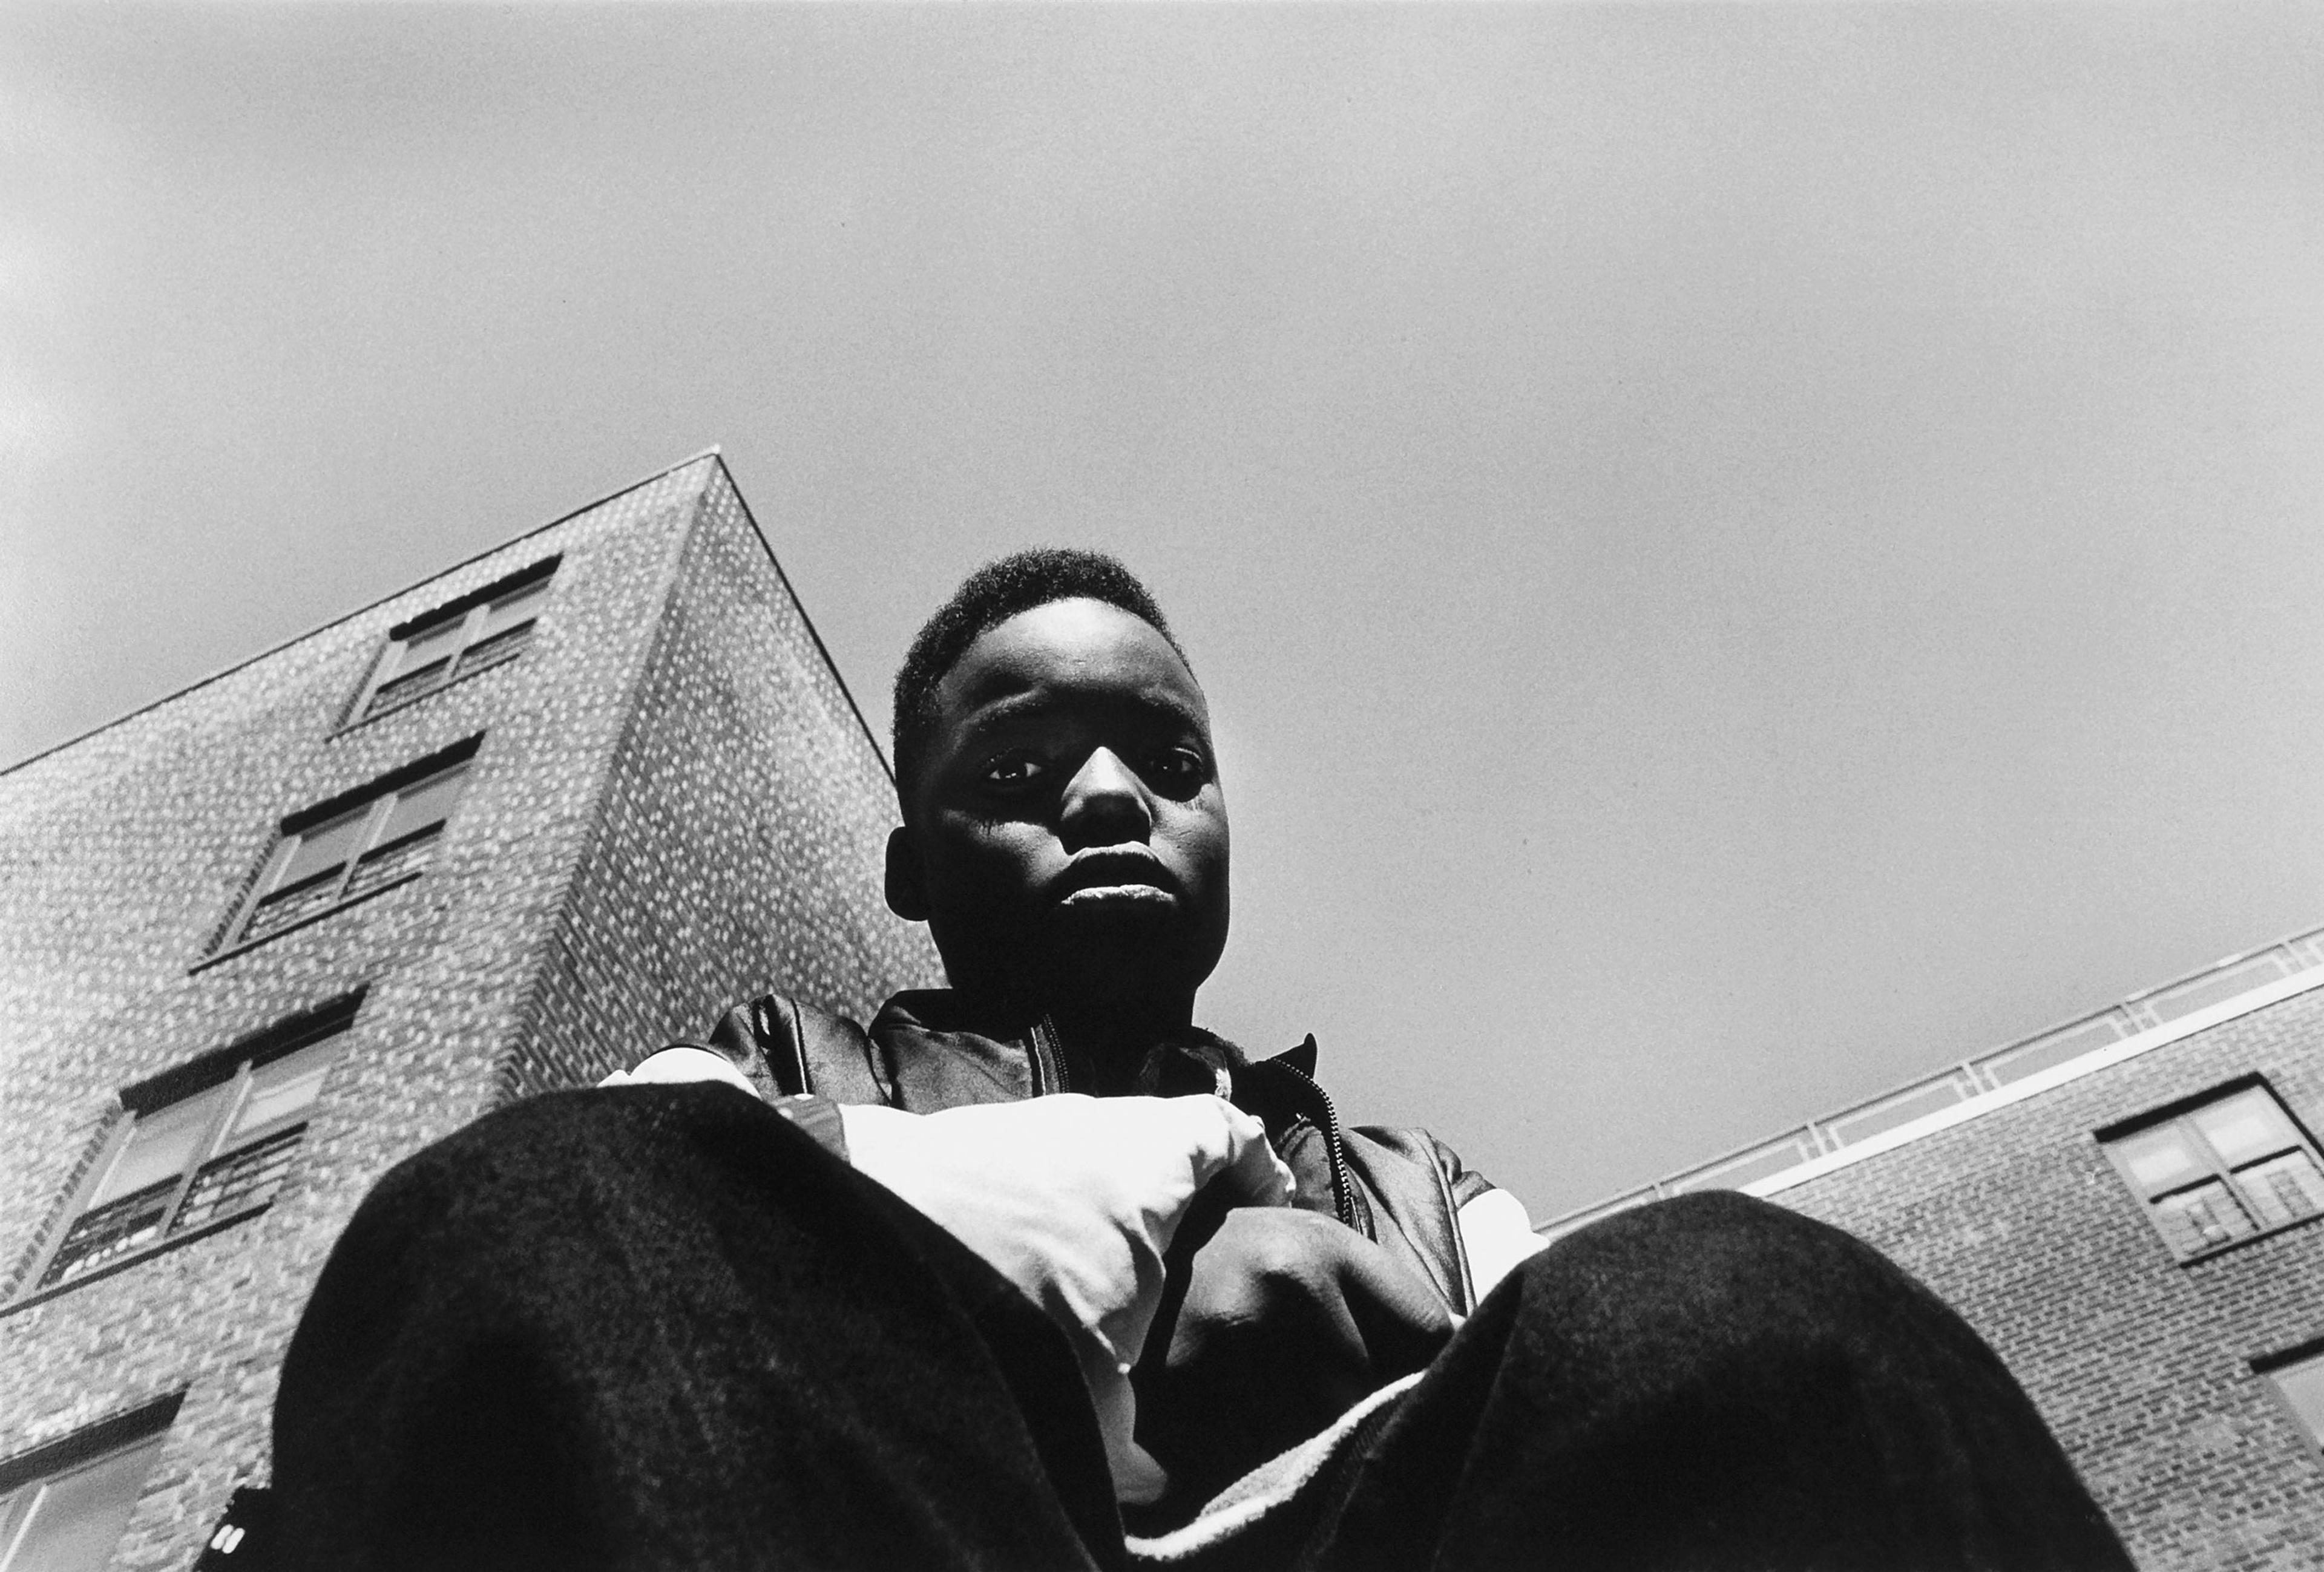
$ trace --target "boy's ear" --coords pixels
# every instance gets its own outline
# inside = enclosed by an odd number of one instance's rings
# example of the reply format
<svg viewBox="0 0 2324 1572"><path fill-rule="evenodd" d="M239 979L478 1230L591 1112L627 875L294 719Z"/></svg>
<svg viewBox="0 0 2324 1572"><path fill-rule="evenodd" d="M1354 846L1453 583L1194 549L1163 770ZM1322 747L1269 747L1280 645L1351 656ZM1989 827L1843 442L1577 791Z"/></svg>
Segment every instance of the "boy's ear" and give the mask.
<svg viewBox="0 0 2324 1572"><path fill-rule="evenodd" d="M906 826L899 826L890 831L885 848L884 895L891 912L908 922L926 922L930 913L924 864Z"/></svg>

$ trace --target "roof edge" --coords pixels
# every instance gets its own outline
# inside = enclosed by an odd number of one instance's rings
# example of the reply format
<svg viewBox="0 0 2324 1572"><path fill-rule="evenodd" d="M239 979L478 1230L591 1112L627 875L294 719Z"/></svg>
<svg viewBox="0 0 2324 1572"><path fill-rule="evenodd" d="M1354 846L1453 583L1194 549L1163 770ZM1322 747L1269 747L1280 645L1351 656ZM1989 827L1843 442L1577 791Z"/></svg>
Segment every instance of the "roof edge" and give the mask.
<svg viewBox="0 0 2324 1572"><path fill-rule="evenodd" d="M882 743L831 654L749 501L720 452L711 450L718 470L775 573L802 626L807 630L825 671L835 684L870 745L874 757L889 778L891 787L895 783L894 767Z"/></svg>
<svg viewBox="0 0 2324 1572"><path fill-rule="evenodd" d="M1535 1231L1549 1238L1633 1206L1689 1191L1701 1181L1740 1161L1803 1139L1814 1152L1795 1163L1735 1184L1702 1184L1705 1189L1737 1189L1757 1197L1773 1194L2070 1081L2324 984L2324 928L2310 926L2249 951L2241 951L1980 1053L1971 1054L1822 1117L1791 1125L1774 1135L1729 1148L1711 1157L1536 1224ZM2135 1029L2043 1068L1996 1083L1978 1074L1978 1067L2109 1019ZM2153 1019L2139 1016L2134 1007L2224 975L2264 956L2282 969L2277 976L2179 1015ZM1831 1126L1965 1074L1973 1087L1952 1104L1858 1137L1836 1138Z"/></svg>
<svg viewBox="0 0 2324 1572"><path fill-rule="evenodd" d="M589 501L449 565L434 574L316 625L252 655L243 657L135 708L0 768L2 778L266 658L318 633L364 614L423 584L455 573L706 459L715 461L724 469L723 448L714 444L636 480L610 490Z"/></svg>

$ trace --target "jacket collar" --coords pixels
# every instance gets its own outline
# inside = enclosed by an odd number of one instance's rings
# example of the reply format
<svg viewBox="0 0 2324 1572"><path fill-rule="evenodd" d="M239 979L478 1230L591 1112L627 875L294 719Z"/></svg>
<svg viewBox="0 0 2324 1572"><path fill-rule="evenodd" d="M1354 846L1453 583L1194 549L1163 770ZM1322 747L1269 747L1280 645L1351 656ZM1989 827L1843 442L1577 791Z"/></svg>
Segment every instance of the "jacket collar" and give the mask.
<svg viewBox="0 0 2324 1572"><path fill-rule="evenodd" d="M912 990L890 997L868 1029L887 1068L897 1106L917 1113L973 1103L1007 1101L1075 1089L1074 1055L1046 1019L1014 1017L1003 1011L983 1008L952 990ZM1336 1111L1314 1078L1315 1047L1312 1035L1286 1053L1257 1062L1216 1034L1191 1027L1167 1034L1149 1050L1136 1082L1140 1094L1170 1096L1214 1092L1260 1119L1279 1151L1300 1125L1313 1126L1321 1139L1333 1209L1347 1225L1372 1233L1349 1168Z"/></svg>
<svg viewBox="0 0 2324 1572"><path fill-rule="evenodd" d="M870 1034L895 1067L900 1080L930 1056L963 1055L999 1074L996 1086L1010 1082L1018 1097L1086 1088L1092 1078L1088 1062L1047 1018L976 1000L950 988L899 992L888 1000L868 1026ZM1137 1079L1137 1089L1149 1095L1178 1095L1214 1091L1231 1099L1236 1079L1252 1062L1235 1043L1201 1028L1193 1026L1162 1035L1148 1052ZM1292 1053L1307 1055L1304 1069L1313 1069L1312 1039Z"/></svg>

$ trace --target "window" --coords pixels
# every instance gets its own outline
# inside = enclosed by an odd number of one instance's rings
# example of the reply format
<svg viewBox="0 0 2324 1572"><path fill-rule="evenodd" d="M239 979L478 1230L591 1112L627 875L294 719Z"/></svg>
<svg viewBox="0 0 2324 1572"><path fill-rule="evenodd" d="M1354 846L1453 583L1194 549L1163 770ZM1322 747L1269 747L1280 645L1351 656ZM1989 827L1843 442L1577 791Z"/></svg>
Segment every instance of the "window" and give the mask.
<svg viewBox="0 0 2324 1572"><path fill-rule="evenodd" d="M136 1505L146 1479L163 1446L179 1402L174 1398L90 1429L0 1467L0 1572L104 1572Z"/></svg>
<svg viewBox="0 0 2324 1572"><path fill-rule="evenodd" d="M558 562L553 558L390 631L390 642L355 711L355 720L367 719L409 703L450 683L514 658L530 641Z"/></svg>
<svg viewBox="0 0 2324 1572"><path fill-rule="evenodd" d="M74 1216L33 1287L36 1292L66 1283L217 1224L255 1213L271 1203L283 1182L326 1076L341 1050L361 997L345 998L121 1094L132 1117L107 1142Z"/></svg>
<svg viewBox="0 0 2324 1572"><path fill-rule="evenodd" d="M429 861L462 789L477 740L474 740L285 820L280 836L243 911L227 929L226 944L247 943L278 933L312 916L369 895L420 871Z"/></svg>
<svg viewBox="0 0 2324 1572"><path fill-rule="evenodd" d="M2310 1347L2269 1361L2255 1361L2255 1368L2268 1380L2277 1397L2313 1443L2324 1447L2324 1352Z"/></svg>
<svg viewBox="0 0 2324 1572"><path fill-rule="evenodd" d="M2181 1259L2198 1256L2324 1213L2324 1175L2315 1146L2265 1084L2255 1079L2098 1135L2117 1171L2144 1202L2156 1228Z"/></svg>

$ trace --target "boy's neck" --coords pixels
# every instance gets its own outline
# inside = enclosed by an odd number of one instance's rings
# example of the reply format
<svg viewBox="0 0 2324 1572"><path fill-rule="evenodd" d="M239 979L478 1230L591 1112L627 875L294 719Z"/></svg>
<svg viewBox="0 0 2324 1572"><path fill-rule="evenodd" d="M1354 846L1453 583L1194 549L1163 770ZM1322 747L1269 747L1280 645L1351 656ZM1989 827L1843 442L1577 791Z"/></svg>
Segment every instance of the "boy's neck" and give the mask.
<svg viewBox="0 0 2324 1572"><path fill-rule="evenodd" d="M1102 1097L1131 1093L1148 1053L1160 1042L1191 1025L1193 1000L1190 996L1183 1000L1124 1008L1118 1006L1074 1008L1072 1005L1053 1006L1045 1015L1056 1032L1079 1079L1085 1075L1093 1083L1087 1089Z"/></svg>
<svg viewBox="0 0 2324 1572"><path fill-rule="evenodd" d="M1192 1024L1194 997L1078 998L1049 994L1046 999L1011 991L1007 997L984 994L982 1014L988 1009L1024 1025L1044 1019L1056 1034L1075 1088L1104 1096L1130 1093L1148 1053L1159 1042L1185 1031ZM979 997L976 991L963 990L973 1002Z"/></svg>

